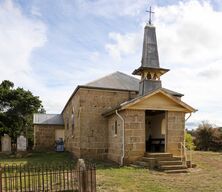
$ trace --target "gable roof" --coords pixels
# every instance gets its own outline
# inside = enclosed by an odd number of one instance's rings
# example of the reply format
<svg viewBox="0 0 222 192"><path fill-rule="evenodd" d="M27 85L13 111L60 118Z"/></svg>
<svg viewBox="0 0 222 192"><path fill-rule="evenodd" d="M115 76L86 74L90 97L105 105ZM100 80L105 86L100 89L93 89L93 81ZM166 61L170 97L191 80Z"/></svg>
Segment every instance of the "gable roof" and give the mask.
<svg viewBox="0 0 222 192"><path fill-rule="evenodd" d="M139 86L140 80L136 78L121 72L118 71L103 77L84 85L84 87L91 87L107 89L113 89L126 90L135 91L139 91ZM182 94L165 88L161 88L164 90L168 93L175 96L180 96L178 97L185 96Z"/></svg>
<svg viewBox="0 0 222 192"><path fill-rule="evenodd" d="M103 77L91 82L84 85L80 85L76 87L76 88L70 97L63 109L61 113L63 113L66 107L73 96L75 95L79 88L99 89L110 90L132 91L140 92L139 91L139 86L140 80L134 77L118 71L117 71L113 73ZM161 88L170 94L174 96L181 97L184 95L182 94L165 88Z"/></svg>
<svg viewBox="0 0 222 192"><path fill-rule="evenodd" d="M124 102L114 109L112 109L102 114L102 115L107 116L108 116L114 113L115 110L134 109L138 108L139 109L146 109L144 101L155 96L155 95L160 94L164 96L166 98L163 100L159 100L159 102L154 104L151 102L149 103L153 105L148 107L150 107L151 108L146 108L152 110L164 110L164 108L165 107L166 107L165 110L176 110L174 111L179 110L190 113L193 112L198 111L179 99L173 96L164 89L162 88L151 91L146 94L146 95L138 97L129 101ZM175 107L165 106L163 108L161 108L161 104L166 104L163 102L167 102L171 105L172 104L174 104L178 107ZM138 105L141 104L143 105Z"/></svg>
<svg viewBox="0 0 222 192"><path fill-rule="evenodd" d="M33 115L33 124L36 125L64 125L64 122L61 114L37 114L37 113Z"/></svg>
<svg viewBox="0 0 222 192"><path fill-rule="evenodd" d="M115 89L128 90L133 90L138 91L139 89L139 84L140 80L136 78L120 72L118 71L116 72L115 72L106 76L91 82L85 85L89 87L107 88Z"/></svg>
<svg viewBox="0 0 222 192"><path fill-rule="evenodd" d="M184 108L186 111L187 112L193 112L197 111L197 110L187 104L179 99L178 99L175 97L166 92L164 89L161 88L150 92L143 96L138 97L130 101L126 102L120 105L124 109L129 108L129 107L141 102L147 99L152 97L153 96L158 94L159 93L166 97L168 100L173 102Z"/></svg>

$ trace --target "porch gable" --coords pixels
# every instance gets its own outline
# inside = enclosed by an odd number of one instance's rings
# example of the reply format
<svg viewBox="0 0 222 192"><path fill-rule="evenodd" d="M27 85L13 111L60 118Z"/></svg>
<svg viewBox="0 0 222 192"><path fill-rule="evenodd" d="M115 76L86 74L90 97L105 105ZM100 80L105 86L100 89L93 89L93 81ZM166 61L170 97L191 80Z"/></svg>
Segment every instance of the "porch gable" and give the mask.
<svg viewBox="0 0 222 192"><path fill-rule="evenodd" d="M122 106L122 109L128 109L147 110L155 110L174 111L189 113L197 111L196 110L182 101L164 92L164 91L160 89L156 91L154 91L154 92L144 96L136 99L131 102L127 103Z"/></svg>

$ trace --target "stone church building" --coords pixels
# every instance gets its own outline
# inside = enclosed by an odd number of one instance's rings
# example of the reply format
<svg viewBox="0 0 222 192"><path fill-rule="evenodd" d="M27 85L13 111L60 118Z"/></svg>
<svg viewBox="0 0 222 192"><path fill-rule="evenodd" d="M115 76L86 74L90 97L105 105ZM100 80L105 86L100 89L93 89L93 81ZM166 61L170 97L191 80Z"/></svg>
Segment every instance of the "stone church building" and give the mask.
<svg viewBox="0 0 222 192"><path fill-rule="evenodd" d="M141 80L120 72L116 72L104 77L84 85L77 86L73 93L62 110L61 114L52 115L48 114L34 114L33 125L34 123L34 144L36 149L49 149L54 147L55 140L60 137L64 139L66 150L71 152L77 157L97 159L109 159L121 164L130 163L135 161L144 156L144 152L166 152L175 155L180 155L180 144L184 142L185 120L185 113L190 114L196 110L181 100L183 94L167 89L162 87L160 77L170 70L159 67L159 62L155 26L147 24L144 30L144 36L141 66L133 71L133 75L139 75Z"/></svg>

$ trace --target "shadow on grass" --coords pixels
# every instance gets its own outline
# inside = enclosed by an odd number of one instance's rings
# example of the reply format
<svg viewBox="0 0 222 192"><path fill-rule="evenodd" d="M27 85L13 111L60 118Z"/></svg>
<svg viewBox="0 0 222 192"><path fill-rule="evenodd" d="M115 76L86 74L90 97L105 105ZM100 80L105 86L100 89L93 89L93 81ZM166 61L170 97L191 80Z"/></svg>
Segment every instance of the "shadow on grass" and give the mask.
<svg viewBox="0 0 222 192"><path fill-rule="evenodd" d="M73 157L72 153L68 152L64 152L44 151L39 152L35 151L31 151L33 152L29 152L22 154L12 154L8 155L4 154L0 154L0 164L5 165L16 165L14 164L20 165L20 164L33 166L34 165L39 166L50 165L54 165L54 166L58 165L69 164L73 164L74 167L79 159L77 157ZM84 159L86 163L87 164L91 164L95 165L97 170L114 169L119 169L123 168L118 164L110 160L100 160ZM142 168L138 168L134 167L134 169L140 169Z"/></svg>
<svg viewBox="0 0 222 192"><path fill-rule="evenodd" d="M51 151L45 152L39 152L34 151L25 153L9 154L0 154L0 164L5 165L3 164L7 164L11 165L13 164L36 165L50 165L53 163L57 164L65 162L69 163L70 162L74 162L75 164L75 159L73 159L71 153L67 152L59 152L61 153Z"/></svg>

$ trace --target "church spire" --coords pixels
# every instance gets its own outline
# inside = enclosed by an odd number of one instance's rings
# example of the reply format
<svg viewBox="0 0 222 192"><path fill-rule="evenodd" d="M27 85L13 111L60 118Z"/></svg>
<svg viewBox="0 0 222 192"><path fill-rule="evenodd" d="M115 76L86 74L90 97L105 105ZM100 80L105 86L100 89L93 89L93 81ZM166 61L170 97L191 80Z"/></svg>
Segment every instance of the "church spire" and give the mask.
<svg viewBox="0 0 222 192"><path fill-rule="evenodd" d="M162 87L161 83L160 76L170 70L166 69L160 68L159 61L158 50L157 46L156 33L155 27L151 24L149 23L145 25L144 31L144 35L143 46L142 57L141 66L132 73L135 75L140 75L141 77L139 92L140 95L144 95L148 92Z"/></svg>

